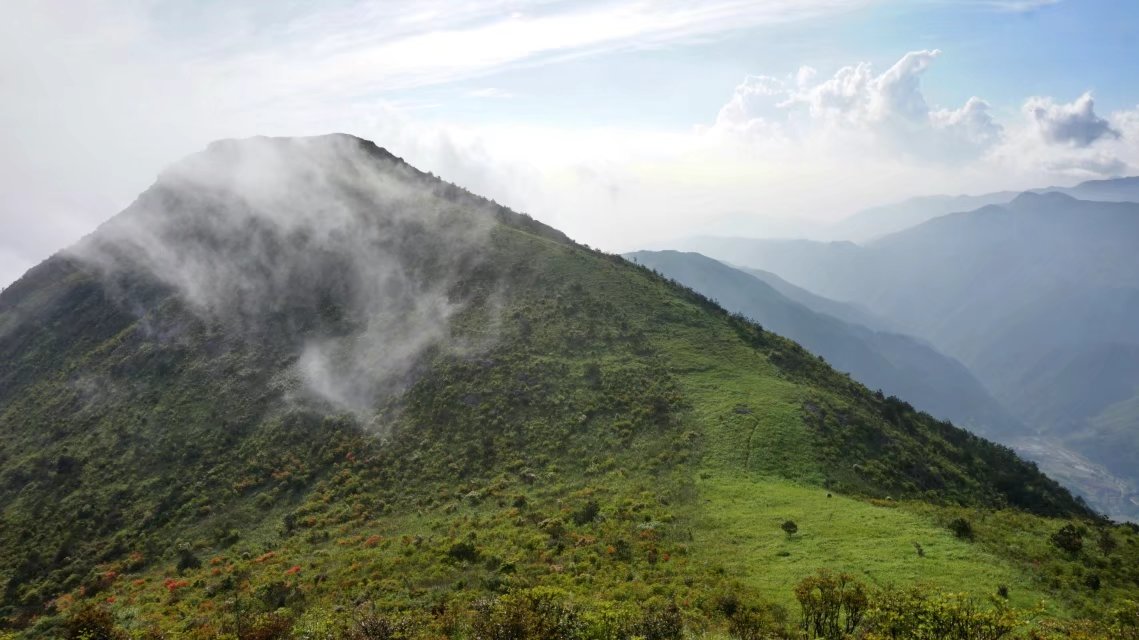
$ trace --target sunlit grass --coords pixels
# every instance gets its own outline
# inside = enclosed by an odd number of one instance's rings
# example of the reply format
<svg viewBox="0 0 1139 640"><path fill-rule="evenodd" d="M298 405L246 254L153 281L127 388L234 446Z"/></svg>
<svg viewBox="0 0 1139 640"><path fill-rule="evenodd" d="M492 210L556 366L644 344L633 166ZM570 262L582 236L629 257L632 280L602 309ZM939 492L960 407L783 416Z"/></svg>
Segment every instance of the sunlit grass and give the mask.
<svg viewBox="0 0 1139 640"><path fill-rule="evenodd" d="M791 483L783 480L710 472L698 482L702 516L694 527L696 555L724 568L728 574L753 587L772 600L793 608L792 586L819 568L848 572L877 587L903 587L923 583L940 592L969 593L983 603L1001 584L1009 587L1012 605L1028 608L1050 599L1046 593L1034 587L1024 570L979 544L960 540L926 514L913 512L899 505L881 506L831 493L820 488ZM798 533L787 536L779 526L788 519L797 523Z"/></svg>

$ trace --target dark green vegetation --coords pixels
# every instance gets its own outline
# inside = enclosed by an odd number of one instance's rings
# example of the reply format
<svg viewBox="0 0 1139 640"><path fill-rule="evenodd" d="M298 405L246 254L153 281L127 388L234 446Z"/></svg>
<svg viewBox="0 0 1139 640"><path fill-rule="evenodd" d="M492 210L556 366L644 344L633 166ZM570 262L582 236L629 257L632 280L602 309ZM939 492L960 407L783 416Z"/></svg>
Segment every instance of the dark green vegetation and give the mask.
<svg viewBox="0 0 1139 640"><path fill-rule="evenodd" d="M830 633L831 574L815 574L821 566L857 576L860 629L883 636L916 620L1005 617L988 599L1004 586L1018 634L1093 616L1101 638L1139 590L1139 538L1133 530L1106 525L1052 481L1006 450L865 388L796 345L643 268L574 244L557 232L415 171L370 143L335 136L303 141L258 140L218 145L161 181L77 251L55 257L0 294L0 578L3 625L33 637L398 638L402 637L553 638L793 637L802 631ZM1091 542L1075 553L1051 546L1047 536L1068 524L1117 542L1109 553ZM948 525L957 517L971 521L973 541L956 537ZM840 624L850 626L849 600L841 600ZM788 519L798 525L793 537L779 527ZM943 602L939 591L967 594Z"/></svg>
<svg viewBox="0 0 1139 640"><path fill-rule="evenodd" d="M1024 449L1080 490L1099 508L1116 516L1139 517L1139 322L1139 263L1134 259L1139 231L1139 203L1079 201L1062 193L1028 193L1006 204L943 216L864 245L791 241L707 240L693 247L714 258L774 272L800 286L832 299L857 302L906 333L924 340L963 363L1019 421L1030 426L1034 436L1027 439L995 429L987 434ZM1106 198L1134 191L1136 180L1085 184L1072 191ZM1106 473L1087 473L1098 464Z"/></svg>

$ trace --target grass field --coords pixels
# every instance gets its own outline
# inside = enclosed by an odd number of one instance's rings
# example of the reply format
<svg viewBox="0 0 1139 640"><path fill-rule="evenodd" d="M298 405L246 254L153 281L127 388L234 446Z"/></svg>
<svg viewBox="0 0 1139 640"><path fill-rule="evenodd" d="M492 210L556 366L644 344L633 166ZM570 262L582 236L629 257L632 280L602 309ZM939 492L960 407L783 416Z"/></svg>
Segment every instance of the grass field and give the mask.
<svg viewBox="0 0 1139 640"><path fill-rule="evenodd" d="M1042 602L1049 611L1058 612L1059 605L1042 591L1033 587L1030 578L1017 566L991 552L982 545L957 539L949 530L937 524L931 514L910 512L903 506L880 506L864 501L831 494L821 488L772 479L710 473L697 481L703 517L695 521L693 548L710 563L719 564L730 575L751 586L771 600L793 607L792 586L804 577L821 568L848 572L876 587L904 587L921 582L940 592L968 593L981 600L1002 585L1010 588L1010 601L1016 607L1031 608ZM779 527L787 519L798 524L798 533L789 537Z"/></svg>

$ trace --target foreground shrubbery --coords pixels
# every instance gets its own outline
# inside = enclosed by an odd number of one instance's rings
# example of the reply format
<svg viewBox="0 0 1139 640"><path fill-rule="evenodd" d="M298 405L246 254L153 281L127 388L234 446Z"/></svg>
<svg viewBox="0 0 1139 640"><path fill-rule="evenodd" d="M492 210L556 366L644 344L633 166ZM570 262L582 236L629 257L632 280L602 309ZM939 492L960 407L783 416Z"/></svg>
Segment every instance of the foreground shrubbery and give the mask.
<svg viewBox="0 0 1139 640"><path fill-rule="evenodd" d="M799 619L789 618L781 607L743 602L732 592L710 600L705 611L683 612L676 602L657 598L637 606L581 600L560 589L545 587L523 589L463 606L440 604L430 610L386 611L365 607L351 611L339 606L320 616L306 615L301 623L287 609L236 619L218 636L235 640L412 640L442 638L473 640L677 640L693 637L728 638L732 640L1002 640L1058 640L1065 637L1080 640L1139 640L1139 603L1127 602L1104 620L1068 622L1037 619L1038 611L1014 611L998 599L982 603L958 594L937 594L920 588L875 590L848 574L822 571L803 580L793 589L800 606ZM67 640L125 640L133 636L118 628L108 610L90 606L77 610L62 627ZM177 637L151 631L136 637L154 638Z"/></svg>

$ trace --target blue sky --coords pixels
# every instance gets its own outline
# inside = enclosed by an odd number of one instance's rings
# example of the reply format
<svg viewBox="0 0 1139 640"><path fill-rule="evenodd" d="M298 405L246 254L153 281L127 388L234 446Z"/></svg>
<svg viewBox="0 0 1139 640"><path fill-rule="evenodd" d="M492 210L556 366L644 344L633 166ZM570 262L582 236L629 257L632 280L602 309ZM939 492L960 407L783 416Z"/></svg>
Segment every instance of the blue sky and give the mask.
<svg viewBox="0 0 1139 640"><path fill-rule="evenodd" d="M917 1L872 4L807 21L728 31L706 42L688 42L646 50L619 51L560 63L513 69L444 86L392 93L398 99L430 104L433 116L470 120L554 120L568 124L586 124L599 119L628 126L686 127L716 111L730 89L746 74L789 74L805 64L831 72L854 61L869 61L884 69L909 50L939 48L947 54L926 77L926 96L936 104L956 104L978 94L1000 108L1016 111L1027 95L1077 96L1088 90L1095 91L1099 107L1106 112L1139 105L1139 82L1134 81L1135 66L1130 61L1139 51L1139 3L1099 0L1045 3ZM517 99L489 105L466 94L491 84Z"/></svg>
<svg viewBox="0 0 1139 640"><path fill-rule="evenodd" d="M558 226L578 239L609 250L628 250L698 233L825 236L827 225L860 208L915 195L1013 189L1139 172L1138 3L1124 0L627 0L572 2L565 0L422 0L414 3L368 0L324 2L100 0L11 1L0 35L0 287L126 206L162 167L218 138L344 131L367 137L426 169Z"/></svg>

